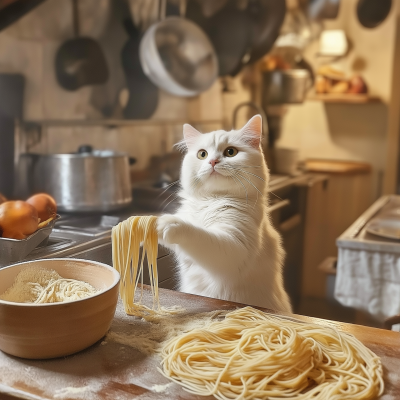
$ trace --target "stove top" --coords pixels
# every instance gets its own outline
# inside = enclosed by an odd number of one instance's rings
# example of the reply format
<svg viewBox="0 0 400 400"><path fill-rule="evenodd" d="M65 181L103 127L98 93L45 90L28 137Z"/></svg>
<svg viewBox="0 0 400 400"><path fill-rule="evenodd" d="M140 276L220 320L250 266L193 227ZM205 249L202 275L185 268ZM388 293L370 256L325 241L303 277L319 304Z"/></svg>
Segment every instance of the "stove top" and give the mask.
<svg viewBox="0 0 400 400"><path fill-rule="evenodd" d="M56 224L53 230L54 235L55 233L61 234L65 232L82 236L95 237L100 237L106 235L110 235L112 227L116 225L124 219L113 215L101 215L82 217L63 215L61 219Z"/></svg>

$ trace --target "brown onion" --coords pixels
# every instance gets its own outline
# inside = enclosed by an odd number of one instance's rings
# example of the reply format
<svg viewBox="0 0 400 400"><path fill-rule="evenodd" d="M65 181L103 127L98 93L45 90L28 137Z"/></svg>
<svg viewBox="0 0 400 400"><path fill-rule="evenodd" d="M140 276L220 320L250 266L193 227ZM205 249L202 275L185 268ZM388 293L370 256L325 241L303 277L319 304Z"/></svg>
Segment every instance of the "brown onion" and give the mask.
<svg viewBox="0 0 400 400"><path fill-rule="evenodd" d="M362 77L358 75L354 75L350 80L350 84L349 93L362 94L366 93L368 92L368 88L366 83Z"/></svg>
<svg viewBox="0 0 400 400"><path fill-rule="evenodd" d="M55 199L51 196L45 193L39 193L28 198L26 202L32 205L37 211L41 222L45 221L56 216L57 210L57 205Z"/></svg>
<svg viewBox="0 0 400 400"><path fill-rule="evenodd" d="M1 204L7 201L7 199L1 192L0 194L0 204Z"/></svg>
<svg viewBox="0 0 400 400"><path fill-rule="evenodd" d="M28 236L36 231L38 227L38 213L34 207L26 202L22 201L8 201L0 205L0 232L2 237L16 239L24 239Z"/></svg>

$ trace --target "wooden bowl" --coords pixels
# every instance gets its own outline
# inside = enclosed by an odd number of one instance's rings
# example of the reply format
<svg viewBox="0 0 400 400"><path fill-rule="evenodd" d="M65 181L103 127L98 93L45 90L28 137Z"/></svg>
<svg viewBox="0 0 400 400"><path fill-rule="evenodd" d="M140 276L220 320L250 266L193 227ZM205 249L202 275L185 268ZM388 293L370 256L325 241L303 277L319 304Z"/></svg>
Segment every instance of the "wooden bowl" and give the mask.
<svg viewBox="0 0 400 400"><path fill-rule="evenodd" d="M102 289L100 293L85 299L63 303L38 304L26 303L17 303L0 300L0 350L15 356L32 359L43 359L64 356L83 350L102 338L108 330L113 319L118 299L119 273L108 265L93 261L66 258L39 260L21 263L0 269L0 294L12 285L18 273L26 267L37 266L55 270L64 278L69 278L86 281L97 289Z"/></svg>

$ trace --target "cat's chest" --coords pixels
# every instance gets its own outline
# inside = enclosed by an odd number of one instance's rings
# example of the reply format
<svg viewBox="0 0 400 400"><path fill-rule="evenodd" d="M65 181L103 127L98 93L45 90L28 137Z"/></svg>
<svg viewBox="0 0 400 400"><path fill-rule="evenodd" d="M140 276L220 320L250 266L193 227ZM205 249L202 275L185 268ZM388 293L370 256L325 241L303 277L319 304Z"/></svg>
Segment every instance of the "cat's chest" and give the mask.
<svg viewBox="0 0 400 400"><path fill-rule="evenodd" d="M200 225L205 227L209 227L216 224L225 223L234 223L237 219L240 211L231 205L207 204L206 205L200 204L187 204L179 211L183 218L192 223Z"/></svg>

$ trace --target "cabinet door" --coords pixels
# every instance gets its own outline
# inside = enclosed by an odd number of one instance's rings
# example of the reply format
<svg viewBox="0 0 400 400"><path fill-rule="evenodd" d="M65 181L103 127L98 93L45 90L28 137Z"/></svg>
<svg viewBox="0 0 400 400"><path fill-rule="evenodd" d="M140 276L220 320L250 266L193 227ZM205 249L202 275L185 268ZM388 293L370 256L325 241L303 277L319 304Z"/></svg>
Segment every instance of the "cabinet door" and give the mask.
<svg viewBox="0 0 400 400"><path fill-rule="evenodd" d="M158 266L158 270L159 286L162 287L161 284L162 282L167 280L173 278L175 274L175 265L174 256L171 254L160 258L157 262Z"/></svg>
<svg viewBox="0 0 400 400"><path fill-rule="evenodd" d="M302 276L302 297L317 297L321 298L325 297L325 284L326 280L325 275L317 268L321 261L325 259L330 252L328 242L329 235L327 234L328 192L328 181L318 181L309 186L307 196L304 237L303 265Z"/></svg>

